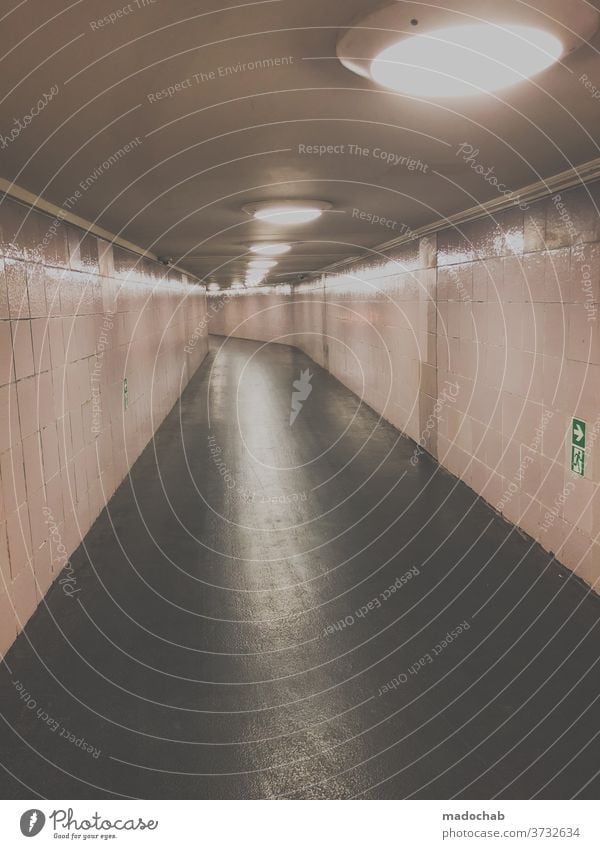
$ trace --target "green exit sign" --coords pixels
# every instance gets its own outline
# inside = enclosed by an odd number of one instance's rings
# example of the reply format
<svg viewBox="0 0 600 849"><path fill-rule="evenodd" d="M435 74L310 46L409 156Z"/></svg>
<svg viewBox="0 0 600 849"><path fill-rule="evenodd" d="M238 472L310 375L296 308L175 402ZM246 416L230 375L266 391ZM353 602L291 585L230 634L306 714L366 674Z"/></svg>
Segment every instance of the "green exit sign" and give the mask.
<svg viewBox="0 0 600 849"><path fill-rule="evenodd" d="M586 425L585 421L573 417L572 422L572 427L571 432L572 436L571 443L581 448L585 449L586 443Z"/></svg>
<svg viewBox="0 0 600 849"><path fill-rule="evenodd" d="M585 450L573 445L571 447L571 471L581 476L584 476L585 470Z"/></svg>
<svg viewBox="0 0 600 849"><path fill-rule="evenodd" d="M581 476L585 476L585 459L586 437L586 421L573 417L571 425L570 467L571 471Z"/></svg>

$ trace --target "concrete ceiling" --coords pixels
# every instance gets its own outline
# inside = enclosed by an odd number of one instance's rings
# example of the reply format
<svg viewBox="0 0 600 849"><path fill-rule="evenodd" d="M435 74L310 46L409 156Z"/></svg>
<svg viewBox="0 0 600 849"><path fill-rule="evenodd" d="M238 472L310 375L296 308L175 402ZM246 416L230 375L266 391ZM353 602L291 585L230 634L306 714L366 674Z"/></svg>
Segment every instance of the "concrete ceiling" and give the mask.
<svg viewBox="0 0 600 849"><path fill-rule="evenodd" d="M198 276L227 285L245 269L248 245L257 240L284 239L298 244L280 261L273 279L288 283L292 275L313 271L499 194L456 152L463 141L478 149L477 162L494 172L508 189L516 189L599 156L600 100L594 98L590 84L600 87L600 36L536 78L504 93L455 101L422 102L384 90L346 69L335 56L338 31L378 4L368 0L272 0L224 5L216 0L82 0L69 4L61 0L11 0L12 12L3 3L0 33L1 81L0 132L4 137L53 85L59 89L41 112L0 153L0 175L159 255L171 257ZM334 207L314 223L284 229L253 221L242 209L242 205L271 198L312 198L330 201ZM107 169L101 164L134 139L140 140ZM419 159L423 166L411 171L393 157ZM308 146L334 146L322 155L307 151ZM112 13L118 14L114 23L97 23ZM585 0L563 0L575 8ZM375 215L388 223L372 223ZM362 156L354 146L369 149Z"/></svg>

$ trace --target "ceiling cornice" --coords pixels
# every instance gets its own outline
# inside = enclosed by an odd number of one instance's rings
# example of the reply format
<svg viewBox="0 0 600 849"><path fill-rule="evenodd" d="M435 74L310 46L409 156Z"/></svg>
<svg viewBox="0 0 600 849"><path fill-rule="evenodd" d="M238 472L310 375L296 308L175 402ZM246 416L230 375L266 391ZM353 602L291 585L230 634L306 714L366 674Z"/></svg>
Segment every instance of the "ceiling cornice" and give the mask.
<svg viewBox="0 0 600 849"><path fill-rule="evenodd" d="M47 200L42 197L31 192L15 183L0 177L0 195L8 196L26 205L67 223L125 249L164 265L156 254L137 245L79 216L74 213ZM193 273L176 265L168 266L184 274L192 280L199 280Z"/></svg>
<svg viewBox="0 0 600 849"><path fill-rule="evenodd" d="M528 204L563 191L590 183L600 179L600 156L584 164L567 169L551 177L537 181L517 191L496 198L447 217L440 218L430 224L423 226L397 238L378 245L358 257L354 256L323 267L316 275L333 271L371 259L373 254L384 253L422 237L484 217L489 217L520 204Z"/></svg>

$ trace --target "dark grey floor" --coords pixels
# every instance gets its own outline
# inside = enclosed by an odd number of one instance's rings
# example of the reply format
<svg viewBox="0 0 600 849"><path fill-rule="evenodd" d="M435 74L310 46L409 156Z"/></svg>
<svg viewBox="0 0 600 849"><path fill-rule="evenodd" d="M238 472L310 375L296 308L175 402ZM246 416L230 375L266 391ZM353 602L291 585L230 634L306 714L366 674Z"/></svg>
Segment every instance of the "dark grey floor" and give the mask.
<svg viewBox="0 0 600 849"><path fill-rule="evenodd" d="M414 468L409 462L415 447L329 375L292 348L231 340L218 355L212 353L73 558L79 595L69 599L56 584L11 651L0 676L2 789L4 797L232 797L387 798L596 797L600 789L600 704L598 600L537 546L506 524L471 491L424 456ZM292 382L309 366L313 390L290 428ZM436 653L433 649L465 620L469 627ZM387 599L386 589L412 568L413 577ZM29 709L12 682L20 681L37 705ZM381 695L383 684L400 675L403 683ZM328 634L327 627L345 618L354 623ZM375 598L381 603L360 616L357 612Z"/></svg>

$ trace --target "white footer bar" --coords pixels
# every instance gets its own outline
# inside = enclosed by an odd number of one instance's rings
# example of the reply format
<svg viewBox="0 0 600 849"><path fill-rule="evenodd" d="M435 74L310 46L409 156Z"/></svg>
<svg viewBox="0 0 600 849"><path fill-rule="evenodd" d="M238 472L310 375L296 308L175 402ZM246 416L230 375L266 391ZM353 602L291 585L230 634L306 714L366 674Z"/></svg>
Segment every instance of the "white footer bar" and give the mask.
<svg viewBox="0 0 600 849"><path fill-rule="evenodd" d="M600 847L599 803L594 801L515 801L499 802L477 801L201 801L54 801L0 801L0 847L80 844L93 845L181 847L259 847L263 849L335 849L366 849L380 843L388 847L508 847L537 846L588 849Z"/></svg>

